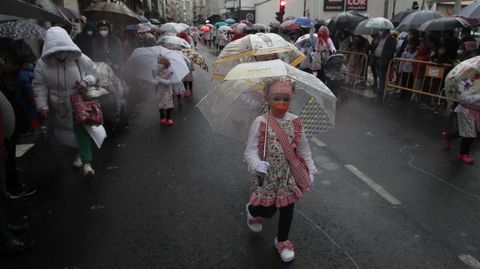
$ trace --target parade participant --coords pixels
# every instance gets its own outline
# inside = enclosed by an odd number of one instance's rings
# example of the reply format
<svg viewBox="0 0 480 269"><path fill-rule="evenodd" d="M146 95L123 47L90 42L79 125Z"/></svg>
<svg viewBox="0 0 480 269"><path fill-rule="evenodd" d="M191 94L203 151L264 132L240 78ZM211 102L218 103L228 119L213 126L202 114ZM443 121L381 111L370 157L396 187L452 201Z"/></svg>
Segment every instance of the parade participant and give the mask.
<svg viewBox="0 0 480 269"><path fill-rule="evenodd" d="M73 40L75 44L79 47L82 52L82 53L91 58L93 57L93 53L94 49L93 45L93 41L95 37L95 26L94 22L88 21L85 25L81 33L75 36L74 40Z"/></svg>
<svg viewBox="0 0 480 269"><path fill-rule="evenodd" d="M378 79L378 92L379 96L383 96L384 91L387 77L387 73L388 65L390 61L394 56L396 47L396 39L390 34L390 30L383 30L378 33L380 38L377 46L374 53L376 62L375 65L377 69Z"/></svg>
<svg viewBox="0 0 480 269"><path fill-rule="evenodd" d="M78 149L78 154L72 164L76 167L83 167L83 174L93 176L95 173L92 167L92 153L91 136L93 131L93 127L89 125L78 124L74 122L72 108L71 95L79 93L87 88L85 87L95 85L96 81L96 73L95 64L85 55L80 50L73 42L65 30L59 27L52 27L46 31L44 45L41 58L39 59L34 71L34 78L32 86L34 91L36 104L44 118L48 118L50 124L54 135L60 144Z"/></svg>
<svg viewBox="0 0 480 269"><path fill-rule="evenodd" d="M314 180L313 176L317 171L312 159L308 142L302 128L302 123L298 117L288 112L289 105L293 97L295 86L292 81L282 78L276 78L266 84L266 99L268 103L269 112L256 118L251 127L244 156L249 170L255 177L256 181L253 187L249 201L246 206L247 225L252 232L262 232L262 222L266 219L272 218L278 208L280 213L277 236L274 240L274 244L283 262L288 262L293 260L295 256L293 243L288 238L294 211L294 205L302 196L304 191L310 190ZM302 165L293 167L288 164L297 159ZM297 177L301 171L304 177ZM307 186L297 183L306 182Z"/></svg>
<svg viewBox="0 0 480 269"><path fill-rule="evenodd" d="M468 164L475 164L475 159L470 154L470 150L480 128L480 109L474 104L480 101L480 95L479 93L471 95L459 95L459 104L455 109L458 125L458 130L451 133L443 132L442 135L444 146L447 150L451 149L452 141L461 138L461 145L458 159L462 162ZM459 87L476 87L470 82L462 82Z"/></svg>
<svg viewBox="0 0 480 269"><path fill-rule="evenodd" d="M124 59L123 54L122 45L120 40L112 34L110 34L110 22L104 20L97 23L98 31L99 36L96 36L93 42L93 47L95 48L93 52L93 56L92 60L99 62L105 62L111 66L115 72L119 71Z"/></svg>
<svg viewBox="0 0 480 269"><path fill-rule="evenodd" d="M172 126L174 122L173 122L171 114L174 107L173 100L173 84L172 79L173 73L170 67L171 65L170 61L164 57L159 56L157 61L158 65L158 69L152 70L152 74L153 78L157 81L156 92L157 99L159 103L158 105L160 117L160 125Z"/></svg>

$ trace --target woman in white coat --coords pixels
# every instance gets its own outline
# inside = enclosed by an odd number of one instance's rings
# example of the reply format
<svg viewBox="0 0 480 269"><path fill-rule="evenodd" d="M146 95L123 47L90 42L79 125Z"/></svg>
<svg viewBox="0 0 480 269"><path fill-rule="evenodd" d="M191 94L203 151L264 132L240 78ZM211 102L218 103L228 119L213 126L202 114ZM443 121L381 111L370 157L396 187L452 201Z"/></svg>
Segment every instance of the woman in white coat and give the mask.
<svg viewBox="0 0 480 269"><path fill-rule="evenodd" d="M71 100L71 95L78 93L80 89L85 89L89 86L93 86L96 82L95 72L96 72L94 63L85 55L81 51L74 43L66 31L60 27L52 27L46 31L42 55L37 64L34 71L34 79L32 84L35 95L36 105L43 115L48 118L54 135L60 144L72 147L77 148L79 152L73 164L76 167L83 167L84 175L94 175L94 171L92 167L92 152L91 139L89 134L93 133L92 126L74 124Z"/></svg>

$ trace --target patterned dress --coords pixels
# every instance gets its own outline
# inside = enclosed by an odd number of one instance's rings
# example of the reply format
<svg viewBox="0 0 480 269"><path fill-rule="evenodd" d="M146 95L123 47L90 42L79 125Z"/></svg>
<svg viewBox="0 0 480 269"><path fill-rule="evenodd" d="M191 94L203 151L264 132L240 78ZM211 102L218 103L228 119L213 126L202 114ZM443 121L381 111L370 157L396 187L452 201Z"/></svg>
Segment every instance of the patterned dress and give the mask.
<svg viewBox="0 0 480 269"><path fill-rule="evenodd" d="M167 109L174 108L173 97L173 88L172 84L166 84L161 80L159 80L155 90L156 91L156 95L159 105L159 109ZM161 78L165 79L167 71L164 72L162 72L162 76Z"/></svg>
<svg viewBox="0 0 480 269"><path fill-rule="evenodd" d="M255 176L255 183L252 189L252 193L250 197L250 202L254 205L259 205L267 207L272 206L276 206L277 208L284 207L295 202L301 198L302 192L295 182L295 180L291 173L288 161L279 142L278 142L275 134L272 128L268 125L266 156L265 161L270 162L268 173L265 177L263 185L259 187L257 178ZM279 122L282 129L289 135L290 141L298 145L300 142L301 130L301 123L299 118L285 122ZM259 142L258 144L259 156L263 156L263 150L265 142L265 136L266 124L262 121L259 128ZM295 132L299 127L300 132Z"/></svg>

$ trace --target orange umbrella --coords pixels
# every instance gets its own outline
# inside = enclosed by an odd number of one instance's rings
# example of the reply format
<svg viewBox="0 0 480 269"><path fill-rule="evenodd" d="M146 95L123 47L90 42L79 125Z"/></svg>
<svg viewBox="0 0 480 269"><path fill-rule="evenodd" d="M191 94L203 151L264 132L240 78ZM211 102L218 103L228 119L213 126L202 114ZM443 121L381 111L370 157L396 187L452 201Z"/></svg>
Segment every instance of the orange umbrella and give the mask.
<svg viewBox="0 0 480 269"><path fill-rule="evenodd" d="M200 30L204 32L206 32L210 31L210 28L209 27L205 25L206 26L202 26Z"/></svg>

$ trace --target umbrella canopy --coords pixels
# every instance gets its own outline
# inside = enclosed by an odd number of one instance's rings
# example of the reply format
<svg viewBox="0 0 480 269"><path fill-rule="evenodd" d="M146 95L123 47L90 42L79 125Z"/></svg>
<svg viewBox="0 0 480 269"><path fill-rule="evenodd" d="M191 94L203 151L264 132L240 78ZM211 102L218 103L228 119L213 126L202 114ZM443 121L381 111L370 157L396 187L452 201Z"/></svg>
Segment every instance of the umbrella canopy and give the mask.
<svg viewBox="0 0 480 269"><path fill-rule="evenodd" d="M46 31L43 27L28 21L6 21L4 22L0 22L0 37L5 38L17 39L24 38L39 39L43 39Z"/></svg>
<svg viewBox="0 0 480 269"><path fill-rule="evenodd" d="M394 29L394 27L390 20L387 19L382 17L379 17L375 18L369 19L365 26L366 28L375 29L385 29L390 30Z"/></svg>
<svg viewBox="0 0 480 269"><path fill-rule="evenodd" d="M420 10L412 13L405 17L396 28L399 31L408 31L411 29L416 29L422 24L428 21L439 18L441 18L444 16L440 13L435 11L425 10Z"/></svg>
<svg viewBox="0 0 480 269"><path fill-rule="evenodd" d="M214 24L215 28L218 28L227 24L223 21L218 21L220 22L217 22Z"/></svg>
<svg viewBox="0 0 480 269"><path fill-rule="evenodd" d="M249 35L231 42L227 44L213 65L213 72L212 79L216 80L220 80L236 65L240 63L256 61L258 56L273 55L294 66L298 65L306 57L294 45L286 41L280 35L271 33L259 33L254 35Z"/></svg>
<svg viewBox="0 0 480 269"><path fill-rule="evenodd" d="M279 26L280 28L284 28L289 25L294 24L295 24L294 20L286 20L282 22Z"/></svg>
<svg viewBox="0 0 480 269"><path fill-rule="evenodd" d="M184 49L191 48L191 47L188 42L183 39L176 36L172 36L164 35L165 36L160 36L157 42L160 45L170 49L175 49L179 50Z"/></svg>
<svg viewBox="0 0 480 269"><path fill-rule="evenodd" d="M454 14L456 15L465 17L470 18L475 18L480 19L480 1L476 1L472 3L459 11L458 14Z"/></svg>
<svg viewBox="0 0 480 269"><path fill-rule="evenodd" d="M248 25L244 23L239 23L236 27L237 29L242 30L246 30L248 27Z"/></svg>
<svg viewBox="0 0 480 269"><path fill-rule="evenodd" d="M287 20L294 20L297 18L294 16L288 16L284 19Z"/></svg>
<svg viewBox="0 0 480 269"><path fill-rule="evenodd" d="M62 7L59 6L58 8L63 15L68 19L72 21L77 21L81 19L81 15L77 12L73 10L68 8Z"/></svg>
<svg viewBox="0 0 480 269"><path fill-rule="evenodd" d="M229 26L223 25L225 26L221 26L219 29L218 27L218 31L233 31L233 29Z"/></svg>
<svg viewBox="0 0 480 269"><path fill-rule="evenodd" d="M296 84L295 95L290 106L290 111L301 118L303 125L303 129L307 137L311 137L334 127L335 119L336 98L326 85L313 75L299 70L280 60L239 64L230 71L223 81L203 98L197 105L200 110L215 132L240 140L244 140L248 137L249 127L256 117L264 113L265 103L264 94L265 82L272 78L279 77L285 77L293 80Z"/></svg>
<svg viewBox="0 0 480 269"><path fill-rule="evenodd" d="M216 27L212 24L207 24L205 25L211 28L215 28Z"/></svg>
<svg viewBox="0 0 480 269"><path fill-rule="evenodd" d="M127 66L129 73L138 79L148 82L152 84L156 84L156 82L152 75L152 70L158 69L158 57L162 56L166 58L170 61L174 76L171 78L176 82L181 82L182 80L190 71L186 63L182 54L168 49L161 46L157 46L153 47L144 47L135 49L127 61Z"/></svg>
<svg viewBox="0 0 480 269"><path fill-rule="evenodd" d="M225 23L230 24L234 24L236 22L235 19L231 18L229 18L225 20Z"/></svg>
<svg viewBox="0 0 480 269"><path fill-rule="evenodd" d="M461 95L467 95L478 94L480 89L480 56L477 56L462 62L454 67L446 76L445 84L446 96L452 98L457 99ZM480 104L477 102L476 106L480 109Z"/></svg>
<svg viewBox="0 0 480 269"><path fill-rule="evenodd" d="M69 24L69 21L62 15L57 13L53 13L46 10L40 7L23 1L17 0L2 0L1 7L1 14L7 14L21 17L26 18L36 19L40 21L47 21L65 24Z"/></svg>
<svg viewBox="0 0 480 269"><path fill-rule="evenodd" d="M203 26L199 29L203 32L207 32L210 31L210 27L209 27L205 25Z"/></svg>
<svg viewBox="0 0 480 269"><path fill-rule="evenodd" d="M204 57L197 51L193 49L182 49L182 52L189 60L195 64L199 65L201 68L208 72L208 66L206 62Z"/></svg>
<svg viewBox="0 0 480 269"><path fill-rule="evenodd" d="M369 19L367 20L361 21L357 26L353 32L354 35L371 35L376 33L381 29L368 28L367 29L366 24L371 20Z"/></svg>
<svg viewBox="0 0 480 269"><path fill-rule="evenodd" d="M462 18L453 16L451 17L440 18L428 21L419 26L417 30L425 32L434 31L442 31L460 28L463 28L472 26L468 21Z"/></svg>
<svg viewBox="0 0 480 269"><path fill-rule="evenodd" d="M266 25L259 23L255 23L254 25L253 23L253 28L256 30L264 30L268 27Z"/></svg>
<svg viewBox="0 0 480 269"><path fill-rule="evenodd" d="M405 17L414 12L416 11L414 10L404 10L406 11L402 11L394 15L394 16L391 21L395 27L399 25L399 24Z"/></svg>
<svg viewBox="0 0 480 269"><path fill-rule="evenodd" d="M127 7L122 5L110 2L99 2L94 4L87 8L84 12L87 16L95 20L107 20L113 23L122 25L137 24L141 22L141 21L137 15Z"/></svg>
<svg viewBox="0 0 480 269"><path fill-rule="evenodd" d="M312 20L306 17L299 17L294 19L294 23L302 27L307 28L312 26L313 22Z"/></svg>
<svg viewBox="0 0 480 269"><path fill-rule="evenodd" d="M182 24L170 22L171 23L166 23L161 26L160 28L160 32L168 33L171 34L175 34L179 33L188 29L190 27L186 24Z"/></svg>
<svg viewBox="0 0 480 269"><path fill-rule="evenodd" d="M311 43L306 45L305 42L311 42L310 38L310 34L306 34L298 38L295 42L295 46L299 48L304 48L305 46L310 47L312 47ZM315 45L318 41L318 36L315 32L313 35L313 42L315 42Z"/></svg>
<svg viewBox="0 0 480 269"><path fill-rule="evenodd" d="M333 33L338 31L347 30L351 32L353 32L359 23L364 20L369 19L369 17L367 14L356 12L358 11L347 11L341 13L337 15L332 18L328 25L329 30Z"/></svg>

